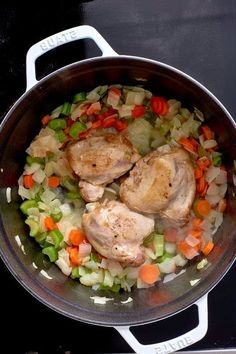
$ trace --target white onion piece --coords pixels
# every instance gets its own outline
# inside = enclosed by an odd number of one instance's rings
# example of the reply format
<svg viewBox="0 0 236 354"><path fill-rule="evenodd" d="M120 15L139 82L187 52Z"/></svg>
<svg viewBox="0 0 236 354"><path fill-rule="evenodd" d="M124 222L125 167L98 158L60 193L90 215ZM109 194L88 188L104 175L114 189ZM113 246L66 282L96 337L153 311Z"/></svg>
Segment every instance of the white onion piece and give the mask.
<svg viewBox="0 0 236 354"><path fill-rule="evenodd" d="M119 262L111 260L108 260L108 267L107 267L113 277L114 276L121 275L123 271L123 268Z"/></svg>
<svg viewBox="0 0 236 354"><path fill-rule="evenodd" d="M174 262L175 261L176 266L178 266L182 267L187 264L188 260L184 258L184 257L179 254L178 254L174 257L173 258Z"/></svg>
<svg viewBox="0 0 236 354"><path fill-rule="evenodd" d="M39 169L34 173L32 177L35 182L41 184L44 180L46 176L44 171L41 168Z"/></svg>
<svg viewBox="0 0 236 354"><path fill-rule="evenodd" d="M205 177L207 182L210 183L215 179L217 178L221 171L219 167L217 167L211 166L207 171ZM215 182L217 183L216 180Z"/></svg>
<svg viewBox="0 0 236 354"><path fill-rule="evenodd" d="M72 268L69 266L67 264L64 259L60 258L55 262L57 265L66 276L69 276L71 274Z"/></svg>
<svg viewBox="0 0 236 354"><path fill-rule="evenodd" d="M220 171L215 180L215 183L218 184L223 184L227 183L227 172L223 170L220 170Z"/></svg>
<svg viewBox="0 0 236 354"><path fill-rule="evenodd" d="M18 193L22 198L23 199L29 199L31 198L31 194L29 190L25 188L24 188L21 184L18 189Z"/></svg>
<svg viewBox="0 0 236 354"><path fill-rule="evenodd" d="M174 243L169 242L165 242L165 246L164 247L166 252L171 254L175 254L176 252L176 244Z"/></svg>
<svg viewBox="0 0 236 354"><path fill-rule="evenodd" d="M161 263L158 264L159 270L160 268L161 273L165 273L166 274L175 272L176 268L175 260L172 257L171 259L167 259Z"/></svg>
<svg viewBox="0 0 236 354"><path fill-rule="evenodd" d="M222 198L224 198L225 195L227 190L227 184L225 183L226 184L222 184L219 188L219 193Z"/></svg>
<svg viewBox="0 0 236 354"><path fill-rule="evenodd" d="M127 276L128 279L137 279L138 277L139 272L140 268L141 267L127 267L125 270L125 272Z"/></svg>
<svg viewBox="0 0 236 354"><path fill-rule="evenodd" d="M51 201L55 199L57 195L55 193L48 189L47 189L42 193L41 198L41 199L45 204L49 204Z"/></svg>
<svg viewBox="0 0 236 354"><path fill-rule="evenodd" d="M65 203L59 206L59 207L63 215L63 216L67 216L71 214L72 213L72 209L70 205L71 204Z"/></svg>
<svg viewBox="0 0 236 354"><path fill-rule="evenodd" d="M212 207L213 206L214 206L219 203L219 201L223 198L219 195L221 194L216 194L218 195L206 195L206 200L208 200L208 201Z"/></svg>
<svg viewBox="0 0 236 354"><path fill-rule="evenodd" d="M79 258L84 258L88 256L91 252L92 251L92 247L91 244L87 243L81 243L79 246Z"/></svg>
<svg viewBox="0 0 236 354"><path fill-rule="evenodd" d="M219 187L213 182L211 183L210 184L207 190L207 195L212 196L220 195L219 194Z"/></svg>
<svg viewBox="0 0 236 354"><path fill-rule="evenodd" d="M203 143L203 148L205 149L209 149L213 148L217 146L217 144L216 140L212 139L208 140L205 140Z"/></svg>
<svg viewBox="0 0 236 354"><path fill-rule="evenodd" d="M32 163L32 165L28 166L30 165L27 165L25 166L23 174L26 175L30 174L34 174L35 172L41 168L41 165L37 163Z"/></svg>

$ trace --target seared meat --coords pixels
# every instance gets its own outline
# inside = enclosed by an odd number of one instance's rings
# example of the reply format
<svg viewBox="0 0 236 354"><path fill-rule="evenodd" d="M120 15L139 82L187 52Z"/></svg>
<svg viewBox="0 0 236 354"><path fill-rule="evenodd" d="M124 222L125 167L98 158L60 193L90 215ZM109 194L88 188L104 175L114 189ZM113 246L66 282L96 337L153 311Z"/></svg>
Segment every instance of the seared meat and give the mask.
<svg viewBox="0 0 236 354"><path fill-rule="evenodd" d="M103 186L95 185L92 184L82 180L79 182L80 192L80 193L82 197L85 201L92 202L99 200L103 196L104 192L104 188Z"/></svg>
<svg viewBox="0 0 236 354"><path fill-rule="evenodd" d="M181 148L175 148L167 152L153 151L138 161L136 165L130 173L130 176L120 185L120 196L122 200L130 208L138 212L159 214L163 218L168 220L173 223L182 224L187 222L190 210L194 199L196 186L195 185L194 170L189 156L187 152Z"/></svg>
<svg viewBox="0 0 236 354"><path fill-rule="evenodd" d="M95 185L101 185L110 183L115 179L127 172L140 157L129 141L124 136L111 134L104 136L93 136L69 146L67 153L68 160L73 171L83 180Z"/></svg>
<svg viewBox="0 0 236 354"><path fill-rule="evenodd" d="M152 219L129 210L126 205L116 201L107 201L102 204L96 203L89 205L90 211L86 214L83 215L82 224L89 241L96 250L102 255L110 259L116 260L123 263L138 266L144 262L144 256L140 247L144 238L154 230L154 222Z"/></svg>

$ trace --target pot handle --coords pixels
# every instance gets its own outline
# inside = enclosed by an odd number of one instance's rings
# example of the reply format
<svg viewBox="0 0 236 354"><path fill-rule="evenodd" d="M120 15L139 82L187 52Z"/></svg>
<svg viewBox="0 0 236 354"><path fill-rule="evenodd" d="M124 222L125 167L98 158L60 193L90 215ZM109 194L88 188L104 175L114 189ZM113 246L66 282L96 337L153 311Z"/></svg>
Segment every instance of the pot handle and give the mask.
<svg viewBox="0 0 236 354"><path fill-rule="evenodd" d="M102 56L114 56L118 55L111 47L107 42L94 27L87 25L82 25L66 30L60 32L44 39L35 44L28 50L26 58L26 81L27 85L26 92L39 81L36 78L36 72L35 63L36 59L45 53L66 43L81 39L92 39L100 49L102 53Z"/></svg>
<svg viewBox="0 0 236 354"><path fill-rule="evenodd" d="M115 327L115 328L137 354L165 354L174 352L189 346L198 341L202 339L205 335L207 331L208 327L208 317L207 294L199 300L194 304L198 306L198 313L199 321L198 326L186 333L173 339L172 339L155 344L145 345L141 344L131 332L129 327L123 326Z"/></svg>

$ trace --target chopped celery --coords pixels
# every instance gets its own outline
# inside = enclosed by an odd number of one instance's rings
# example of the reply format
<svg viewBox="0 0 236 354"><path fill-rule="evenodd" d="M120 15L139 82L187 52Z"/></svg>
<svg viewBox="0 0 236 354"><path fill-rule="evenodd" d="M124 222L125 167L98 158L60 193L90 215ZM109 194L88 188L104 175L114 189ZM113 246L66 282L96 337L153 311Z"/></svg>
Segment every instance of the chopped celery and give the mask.
<svg viewBox="0 0 236 354"><path fill-rule="evenodd" d="M150 149L151 136L153 128L151 124L143 118L141 118L134 120L133 123L129 124L128 129L128 136L135 148L137 148L138 152L142 155L144 155L150 152L151 148Z"/></svg>
<svg viewBox="0 0 236 354"><path fill-rule="evenodd" d="M114 282L114 278L107 269L106 271L105 269L104 276L103 285L105 286L112 287Z"/></svg>
<svg viewBox="0 0 236 354"><path fill-rule="evenodd" d="M33 157L29 155L26 158L26 160L27 164L31 166L33 163L37 163L43 165L44 165L45 161L44 158L37 157Z"/></svg>
<svg viewBox="0 0 236 354"><path fill-rule="evenodd" d="M100 284L99 289L100 290L109 290L115 293L118 293L120 290L120 286L121 288L120 284L113 284L112 287L106 286L102 284Z"/></svg>
<svg viewBox="0 0 236 354"><path fill-rule="evenodd" d="M49 235L51 238L54 245L56 249L60 247L60 245L63 240L63 236L59 230L52 230Z"/></svg>
<svg viewBox="0 0 236 354"><path fill-rule="evenodd" d="M79 267L74 267L73 269L72 267L71 278L73 279L80 278L81 274L80 276L79 269Z"/></svg>
<svg viewBox="0 0 236 354"><path fill-rule="evenodd" d="M97 263L100 263L100 259L97 253L93 252L92 252L90 256L91 260Z"/></svg>
<svg viewBox="0 0 236 354"><path fill-rule="evenodd" d="M58 253L55 247L51 246L43 248L42 253L48 256L50 260L50 262L55 262L58 258Z"/></svg>
<svg viewBox="0 0 236 354"><path fill-rule="evenodd" d="M161 124L160 129L160 133L163 137L164 136L169 132L170 128L171 128L170 123L164 123L162 124Z"/></svg>
<svg viewBox="0 0 236 354"><path fill-rule="evenodd" d="M88 116L85 114L84 114L79 117L79 121L82 123L87 123L88 120Z"/></svg>
<svg viewBox="0 0 236 354"><path fill-rule="evenodd" d="M107 92L108 88L108 86L106 85L102 86L101 86L98 92L98 94L99 94L101 98L103 98Z"/></svg>
<svg viewBox="0 0 236 354"><path fill-rule="evenodd" d="M167 259L173 258L175 256L173 254L166 252L162 255L162 256L158 258L158 263L162 263L163 262Z"/></svg>
<svg viewBox="0 0 236 354"><path fill-rule="evenodd" d="M66 193L66 197L71 200L80 199L81 197L80 193L76 191L71 191Z"/></svg>
<svg viewBox="0 0 236 354"><path fill-rule="evenodd" d="M199 128L201 124L199 121L197 121L193 120L192 123L191 128L191 132L193 136L193 137L197 139L199 136Z"/></svg>
<svg viewBox="0 0 236 354"><path fill-rule="evenodd" d="M61 130L66 128L66 120L61 118L56 118L58 119L51 120L48 124L48 126L52 129L56 131Z"/></svg>
<svg viewBox="0 0 236 354"><path fill-rule="evenodd" d="M39 233L39 234L35 236L35 240L41 245L42 243L43 245L48 235L48 233L46 232L42 232L44 233Z"/></svg>
<svg viewBox="0 0 236 354"><path fill-rule="evenodd" d="M88 128L87 127L85 124L84 124L80 122L76 122L70 127L69 134L73 139L77 139L80 133Z"/></svg>
<svg viewBox="0 0 236 354"><path fill-rule="evenodd" d="M28 219L27 218L25 222L30 228L30 236L34 237L39 233L40 229L39 223L33 219L29 218Z"/></svg>
<svg viewBox="0 0 236 354"><path fill-rule="evenodd" d="M144 238L143 245L146 246L150 243L153 242L154 237L155 233L153 233L149 234L145 239Z"/></svg>
<svg viewBox="0 0 236 354"><path fill-rule="evenodd" d="M63 143L67 141L67 137L63 131L64 130L59 130L57 131L56 132L56 139L61 143Z"/></svg>
<svg viewBox="0 0 236 354"><path fill-rule="evenodd" d="M155 234L154 236L153 243L155 251L156 258L157 257L159 257L163 255L164 251L164 235L159 234Z"/></svg>
<svg viewBox="0 0 236 354"><path fill-rule="evenodd" d="M222 159L220 155L216 155L218 156L213 156L213 164L215 167L219 167L222 163Z"/></svg>
<svg viewBox="0 0 236 354"><path fill-rule="evenodd" d="M75 103L86 100L86 92L80 92L76 94L75 94L72 99L73 103Z"/></svg>
<svg viewBox="0 0 236 354"><path fill-rule="evenodd" d="M78 181L76 184L76 181L67 176L65 176L64 178L63 176L62 184L65 188L72 192L74 192L78 191Z"/></svg>
<svg viewBox="0 0 236 354"><path fill-rule="evenodd" d="M72 107L71 103L67 102L65 102L62 107L61 114L65 116L66 116L70 115L71 111L71 105Z"/></svg>
<svg viewBox="0 0 236 354"><path fill-rule="evenodd" d="M33 199L29 200L27 200L23 202L20 206L21 211L26 215L28 214L28 209L32 208L37 207L37 201Z"/></svg>
<svg viewBox="0 0 236 354"><path fill-rule="evenodd" d="M155 124L157 117L155 113L150 111L147 111L144 116L145 119L153 126L155 126Z"/></svg>
<svg viewBox="0 0 236 354"><path fill-rule="evenodd" d="M52 214L51 215L51 216L55 222L59 222L61 219L63 215L62 212L58 212L60 213Z"/></svg>

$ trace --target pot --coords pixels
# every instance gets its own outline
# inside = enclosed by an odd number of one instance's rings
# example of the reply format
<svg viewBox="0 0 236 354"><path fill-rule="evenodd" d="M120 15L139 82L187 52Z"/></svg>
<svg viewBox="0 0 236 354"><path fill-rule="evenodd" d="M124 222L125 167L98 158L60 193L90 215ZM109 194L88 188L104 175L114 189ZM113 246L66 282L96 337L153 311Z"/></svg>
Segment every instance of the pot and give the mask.
<svg viewBox="0 0 236 354"><path fill-rule="evenodd" d="M0 215L0 229L1 233L0 246L0 255L10 271L25 289L40 301L52 309L70 318L96 325L114 326L137 353L169 353L183 348L201 339L207 331L207 294L227 272L234 261L236 250L236 205L234 199L234 186L232 181L233 161L236 157L236 126L230 114L211 92L191 77L172 67L162 63L144 58L129 56L119 56L92 26L80 26L59 33L37 43L28 50L26 64L27 90L6 115L0 127ZM209 267L201 272L196 270L196 264L190 264L186 272L171 282L146 289L133 290L131 294L116 294L106 293L105 297L114 298L105 305L94 304L90 297L98 294L92 290L64 276L56 266L46 262L37 245L28 236L21 213L18 208L17 181L22 172L25 158L25 151L40 127L40 118L67 98L80 90L89 90L100 84L113 84L116 83L128 84L132 85L143 84L149 89L180 100L188 107L197 107L204 112L209 125L213 127L221 149L225 157L225 163L229 174L228 205L223 224L215 235L216 246L209 256ZM173 315L194 304L198 306L199 323L197 327L181 336L158 344L146 345L140 344L128 328L132 326L147 324ZM59 45L82 38L91 38L101 50L103 56L77 62L58 70L39 81L36 81L35 62L38 57ZM9 204L6 199L6 188L11 187L12 200ZM201 279L193 286L189 285L192 279ZM125 304L120 302L126 299L132 297L132 302ZM104 296L104 292L97 295Z"/></svg>

